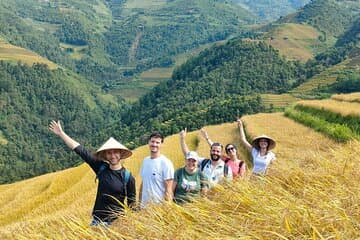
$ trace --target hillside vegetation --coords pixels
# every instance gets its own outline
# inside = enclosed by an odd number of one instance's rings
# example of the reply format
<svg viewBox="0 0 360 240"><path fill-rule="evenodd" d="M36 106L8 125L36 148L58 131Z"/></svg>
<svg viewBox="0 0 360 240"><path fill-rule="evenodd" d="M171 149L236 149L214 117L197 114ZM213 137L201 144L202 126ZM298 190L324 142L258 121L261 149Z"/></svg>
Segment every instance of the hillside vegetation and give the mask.
<svg viewBox="0 0 360 240"><path fill-rule="evenodd" d="M337 94L332 96L331 98L339 101L354 102L360 102L360 93L358 92L354 93L348 94Z"/></svg>
<svg viewBox="0 0 360 240"><path fill-rule="evenodd" d="M0 145L0 183L11 182L76 165L79 161L65 155L65 148L60 146L50 137L46 127L52 119L60 118L68 124L70 133L77 136L82 140L87 139L91 143L99 144L91 140L90 136L100 129L102 124L117 118L124 105L121 101L100 91L88 81L79 76L60 68L52 71L42 64L36 64L30 67L22 64L11 64L0 61Z"/></svg>
<svg viewBox="0 0 360 240"><path fill-rule="evenodd" d="M305 82L301 84L295 88L289 91L292 96L300 98L309 99L319 97L328 97L335 93L347 93L356 92L360 91L360 66L358 63L360 59L360 55L356 54L354 55L349 55L347 59L338 64L327 68L312 77ZM360 48L355 48L357 52Z"/></svg>
<svg viewBox="0 0 360 240"><path fill-rule="evenodd" d="M259 0L255 1L243 0L233 0L241 6L248 10L257 16L261 22L265 22L277 20L279 18L287 15L292 13L309 2L309 0Z"/></svg>
<svg viewBox="0 0 360 240"><path fill-rule="evenodd" d="M310 59L313 59L316 54L324 50L327 46L320 41L319 40L320 33L314 28L309 25L288 23L286 23L273 28L270 32L266 33L264 37L267 38L266 42L275 48L279 50L280 54L284 55L289 59L295 60L296 59L304 62Z"/></svg>
<svg viewBox="0 0 360 240"><path fill-rule="evenodd" d="M306 23L318 29L318 30L324 34L321 38L322 41L333 41L344 33L355 19L359 16L359 1L337 0L314 0L316 1L311 1L296 13L279 21L291 21L297 23Z"/></svg>
<svg viewBox="0 0 360 240"><path fill-rule="evenodd" d="M135 141L141 140L141 135L146 134L146 129L158 129L167 135L172 134L187 126L190 129L197 129L204 125L226 122L235 119L237 115L258 112L264 110L260 97L256 96L257 93L284 93L293 86L305 80L307 73L303 64L297 61L288 61L281 57L276 50L262 42L257 43L233 39L222 45L214 46L203 51L197 56L189 60L174 71L172 79L155 87L153 91L145 95L124 114L122 119L124 123L134 129L139 129L140 135L129 137ZM118 125L110 128L112 133L120 134L123 127Z"/></svg>
<svg viewBox="0 0 360 240"><path fill-rule="evenodd" d="M350 102L348 101L339 101L337 97L332 99L305 101L297 102L293 107L286 110L285 112L286 116L293 118L293 119L328 135L338 141L346 141L352 139L360 139L360 104L355 101Z"/></svg>
<svg viewBox="0 0 360 240"><path fill-rule="evenodd" d="M203 0L191 1L187 0L163 1L152 0L142 1L96 0L80 0L41 1L35 0L3 0L0 4L0 33L9 43L31 50L57 64L70 69L96 83L107 88L116 89L127 83L136 75L147 69L154 67L164 67L173 66L175 55L183 53L207 43L225 39L245 28L255 16L235 4L222 1Z"/></svg>
<svg viewBox="0 0 360 240"><path fill-rule="evenodd" d="M21 46L24 51L28 49L53 61L59 67L51 71L41 64L29 66L11 60L11 64L1 62L0 77L0 183L7 183L78 164L76 158L67 157L65 148L47 132L46 127L51 119L60 119L69 129L69 134L91 146L97 146L111 135L132 149L145 144L148 132L158 130L170 136L186 126L190 130L198 129L202 126L232 121L239 115L282 109L300 98L322 98L334 93L339 93L359 91L359 47L356 36L358 19L342 22L345 32L324 43L333 46L304 63L300 61L289 61L282 53L261 40L266 40L261 32L251 32L247 24L254 20L252 15L232 2L207 0L195 1L178 0L174 1L123 1L115 0L70 1L5 0L0 2L0 37L13 46ZM314 54L313 43L323 39L314 40L315 32L323 34L317 27L304 22L285 21L292 17L288 16L272 25L279 27L281 34L290 33L295 37L288 36L288 41L300 48L305 47L305 52ZM357 2L339 1L337 7L347 9L351 15ZM322 12L318 15L326 18L327 22L337 21L339 16L332 16ZM304 8L300 11L307 16L314 16L313 8ZM125 93L131 104L125 103L123 99L116 97ZM327 3L319 1L325 8L317 7L318 11L327 11ZM298 27L307 38L303 38L295 31ZM13 59L21 57L14 50ZM138 101L137 97L152 89ZM309 79L309 89L303 88ZM80 73L84 76L76 75L73 71ZM288 92L298 85L294 92ZM321 84L315 80L321 78Z"/></svg>
<svg viewBox="0 0 360 240"><path fill-rule="evenodd" d="M190 237L200 239L234 239L245 238L268 239L295 239L320 238L357 239L359 228L359 215L360 189L358 188L360 160L352 157L360 154L360 142L355 140L339 143L287 118L282 113L262 114L243 116L249 138L265 133L277 140L276 154L277 160L271 166L268 176L259 179L247 176L246 180L234 182L212 189L208 198L180 207L173 204L165 204L161 206L154 206L138 212L128 212L124 218L114 223L110 229L89 228L91 208L95 195L94 174L86 165L8 185L0 185L1 201L0 235L2 239L135 239L143 238L150 239L186 239ZM239 146L239 137L236 123L227 123L219 125L205 127L212 139L225 143L232 142ZM178 134L165 139L163 153L172 159L176 168L183 164ZM139 185L140 180L137 174L143 157L148 154L148 146L142 146L134 151L134 155L124 163L135 175ZM205 157L208 153L208 146L197 130L188 134L187 140L191 149L196 149ZM241 155L251 165L246 153ZM17 210L13 211L15 204Z"/></svg>
<svg viewBox="0 0 360 240"><path fill-rule="evenodd" d="M5 61L7 61L15 63L20 62L24 64L32 65L38 63L45 64L51 69L56 69L58 66L52 62L47 59L44 58L33 52L26 49L15 46L4 41L0 38L0 60Z"/></svg>

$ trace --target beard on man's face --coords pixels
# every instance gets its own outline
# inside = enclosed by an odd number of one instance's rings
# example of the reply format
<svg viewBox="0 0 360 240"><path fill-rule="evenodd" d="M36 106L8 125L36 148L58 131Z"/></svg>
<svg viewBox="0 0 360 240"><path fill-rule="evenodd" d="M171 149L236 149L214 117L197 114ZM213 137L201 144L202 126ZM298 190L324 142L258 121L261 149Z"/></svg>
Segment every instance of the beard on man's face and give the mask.
<svg viewBox="0 0 360 240"><path fill-rule="evenodd" d="M211 160L216 161L220 160L220 155L215 154L211 154Z"/></svg>

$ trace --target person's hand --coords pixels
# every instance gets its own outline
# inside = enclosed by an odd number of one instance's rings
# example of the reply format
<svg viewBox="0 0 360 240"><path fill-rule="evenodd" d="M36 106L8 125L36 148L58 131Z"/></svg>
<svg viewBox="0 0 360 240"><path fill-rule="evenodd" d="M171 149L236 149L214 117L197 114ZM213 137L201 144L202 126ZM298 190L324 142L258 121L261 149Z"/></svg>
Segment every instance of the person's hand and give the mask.
<svg viewBox="0 0 360 240"><path fill-rule="evenodd" d="M238 127L241 128L243 127L243 124L240 118L237 119Z"/></svg>
<svg viewBox="0 0 360 240"><path fill-rule="evenodd" d="M185 138L186 137L187 129L186 127L185 129L180 131L180 136L181 138Z"/></svg>
<svg viewBox="0 0 360 240"><path fill-rule="evenodd" d="M49 130L53 132L54 134L59 135L63 132L60 122L61 121L57 121L57 122L54 120L52 120L49 126Z"/></svg>
<svg viewBox="0 0 360 240"><path fill-rule="evenodd" d="M208 135L204 128L201 128L200 131L201 135L206 139L208 139Z"/></svg>

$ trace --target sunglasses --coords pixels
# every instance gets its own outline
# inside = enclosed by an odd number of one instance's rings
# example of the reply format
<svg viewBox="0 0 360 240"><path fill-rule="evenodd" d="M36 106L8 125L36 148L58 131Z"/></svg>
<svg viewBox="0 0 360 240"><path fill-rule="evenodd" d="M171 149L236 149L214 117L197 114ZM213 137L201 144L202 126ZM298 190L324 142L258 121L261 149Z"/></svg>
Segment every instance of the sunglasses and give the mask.
<svg viewBox="0 0 360 240"><path fill-rule="evenodd" d="M234 147L230 147L226 149L227 152L235 150L235 148Z"/></svg>

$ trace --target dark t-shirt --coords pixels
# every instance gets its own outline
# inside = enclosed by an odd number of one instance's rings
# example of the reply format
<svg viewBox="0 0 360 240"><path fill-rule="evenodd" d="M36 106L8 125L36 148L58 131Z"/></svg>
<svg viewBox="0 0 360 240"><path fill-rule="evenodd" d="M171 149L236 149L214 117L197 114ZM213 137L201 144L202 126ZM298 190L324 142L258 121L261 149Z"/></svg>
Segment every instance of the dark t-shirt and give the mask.
<svg viewBox="0 0 360 240"><path fill-rule="evenodd" d="M98 175L98 185L97 194L93 211L93 216L103 221L112 221L116 219L119 212L122 212L124 202L126 193L125 190L127 190L127 204L130 206L134 204L136 200L136 192L135 179L131 174L125 189L125 182L124 178L125 172L125 168L121 168L120 170L111 170L108 164L102 161L95 159L93 155L80 145L73 150L93 169L96 175L99 171L101 165L105 164L106 166Z"/></svg>

